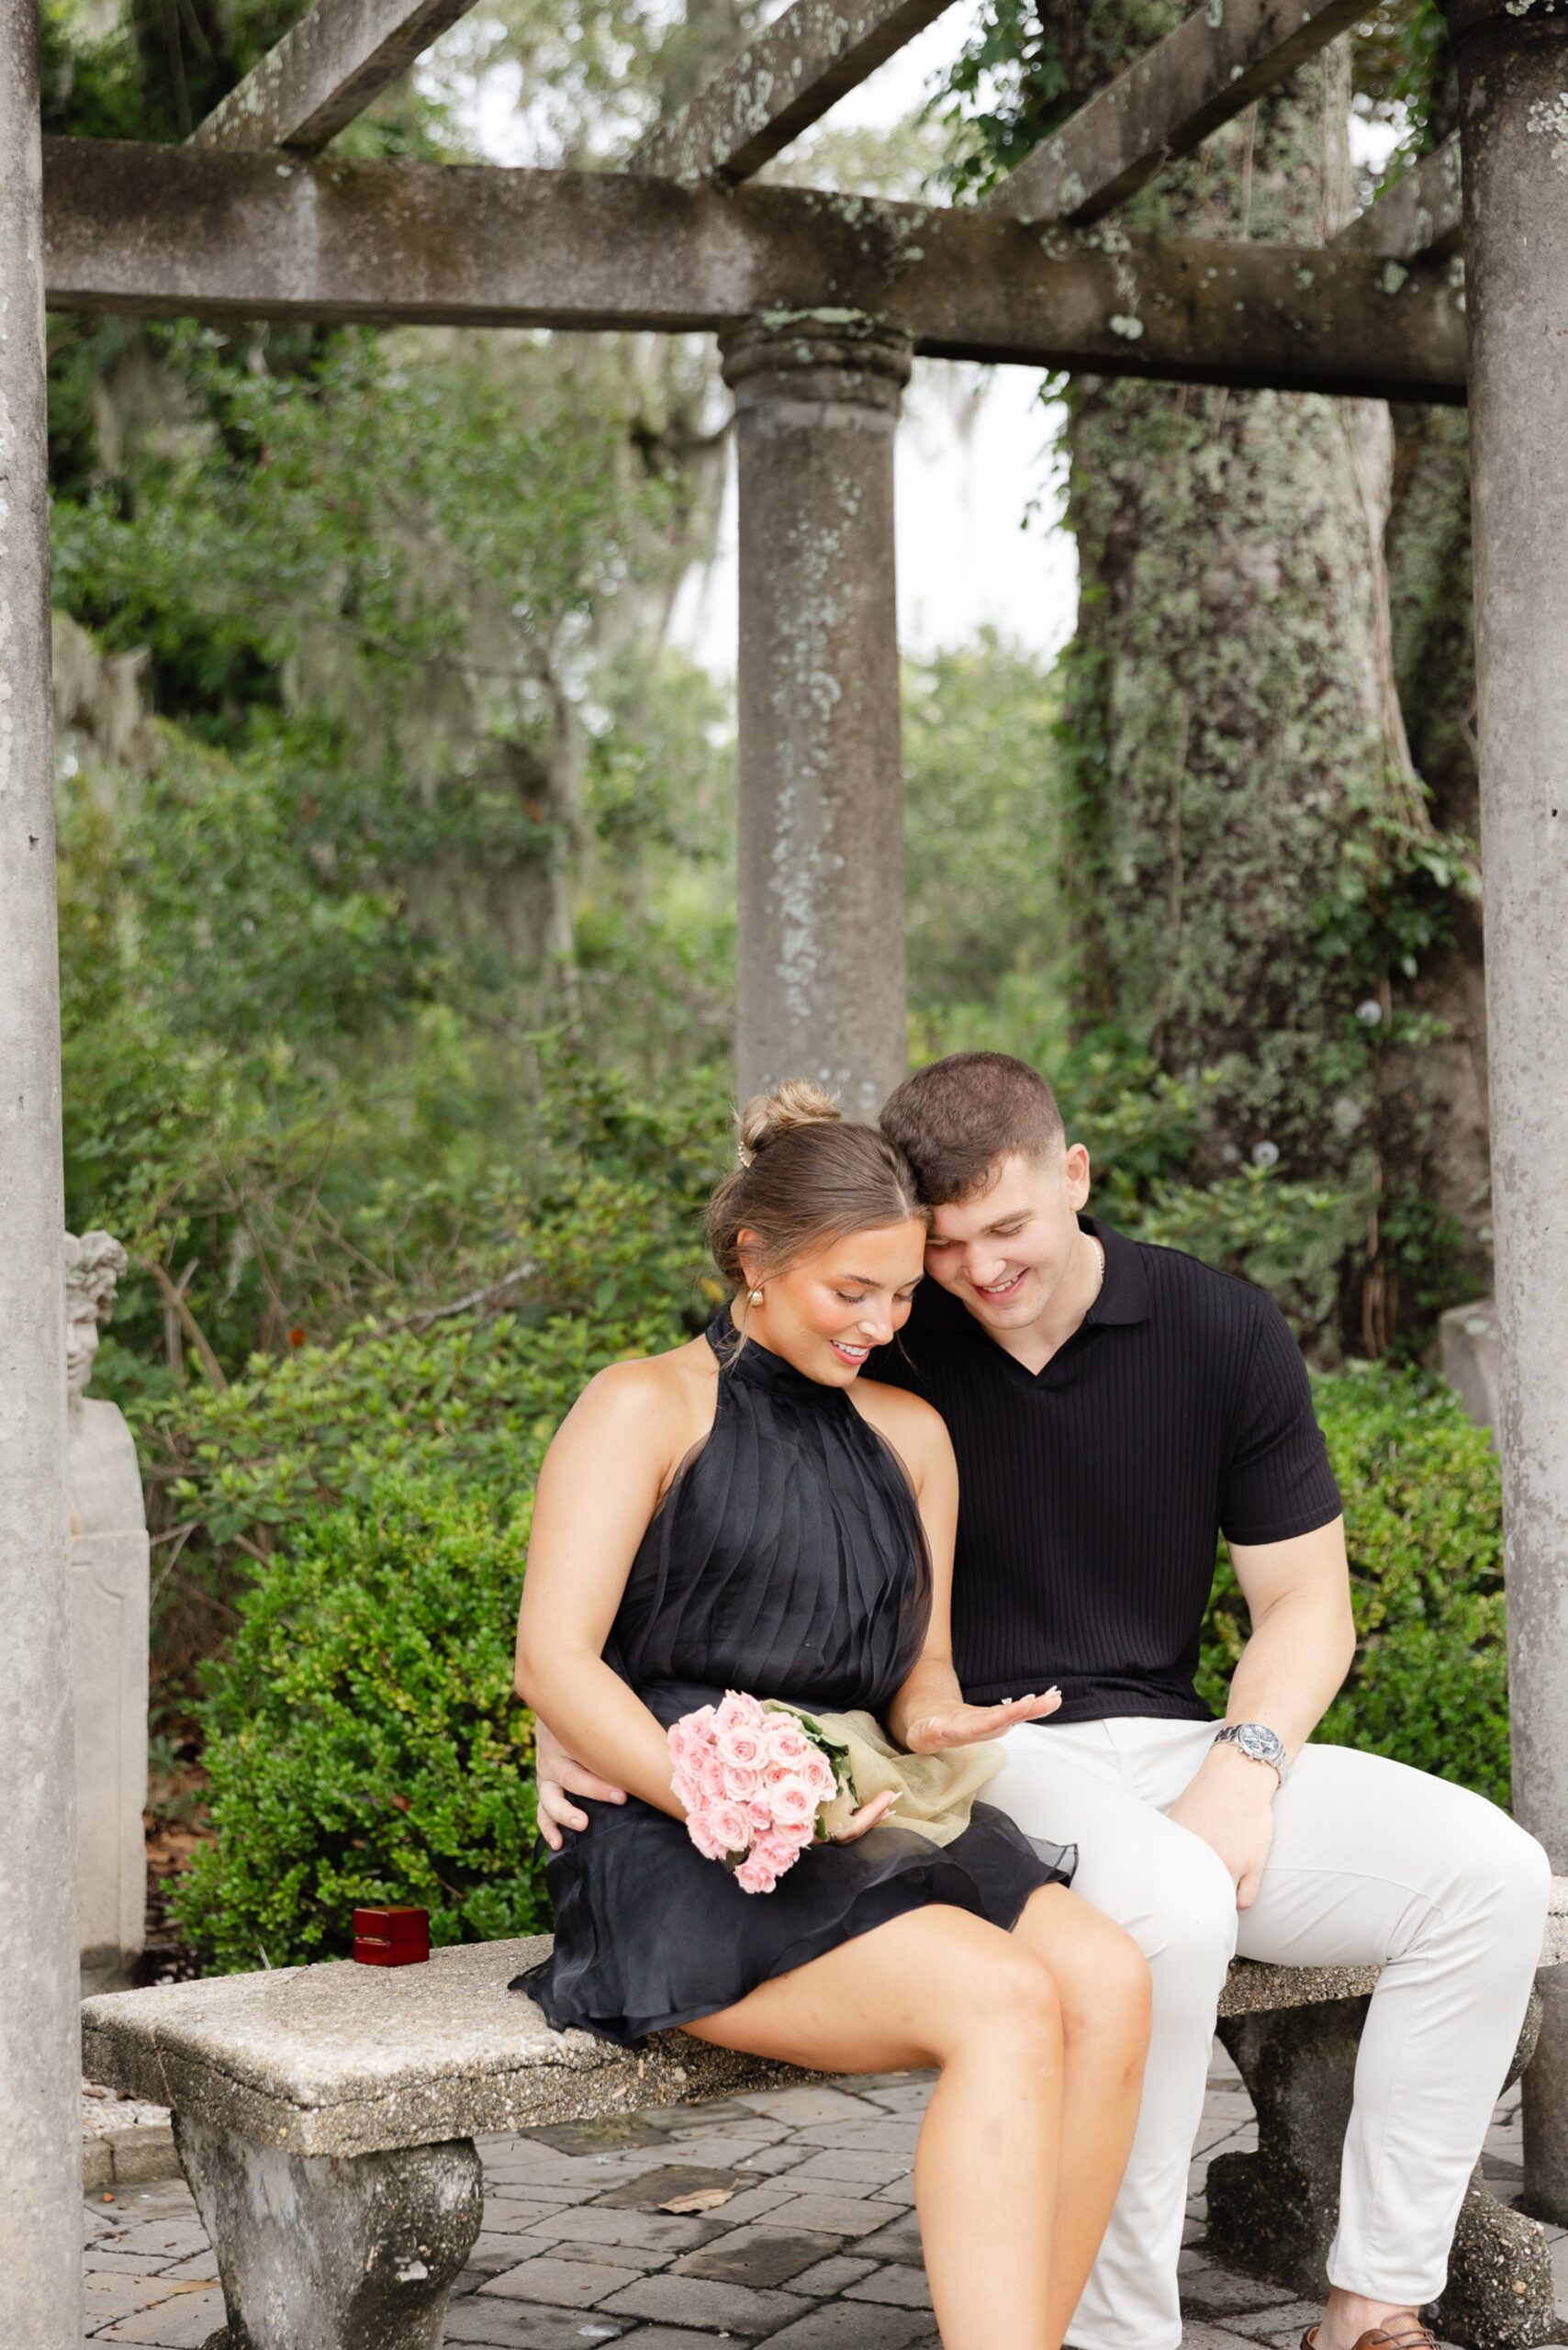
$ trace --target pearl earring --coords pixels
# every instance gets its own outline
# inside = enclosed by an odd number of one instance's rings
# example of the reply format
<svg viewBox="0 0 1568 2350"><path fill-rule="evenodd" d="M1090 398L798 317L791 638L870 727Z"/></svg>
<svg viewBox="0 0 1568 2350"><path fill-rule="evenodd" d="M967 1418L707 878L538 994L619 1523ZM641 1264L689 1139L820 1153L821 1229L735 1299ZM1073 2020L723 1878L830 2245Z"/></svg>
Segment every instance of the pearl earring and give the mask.
<svg viewBox="0 0 1568 2350"><path fill-rule="evenodd" d="M758 1287L751 1290L748 1294L749 1302L754 1306L760 1305L763 1301L763 1290Z"/></svg>

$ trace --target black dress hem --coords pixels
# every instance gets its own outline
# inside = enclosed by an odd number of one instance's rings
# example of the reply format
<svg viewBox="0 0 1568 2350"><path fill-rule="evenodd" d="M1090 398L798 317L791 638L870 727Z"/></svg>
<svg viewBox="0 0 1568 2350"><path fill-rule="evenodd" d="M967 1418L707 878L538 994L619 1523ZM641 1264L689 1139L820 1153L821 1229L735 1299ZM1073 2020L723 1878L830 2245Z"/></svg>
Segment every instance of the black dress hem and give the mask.
<svg viewBox="0 0 1568 2350"><path fill-rule="evenodd" d="M508 1988L530 1995L554 2031L582 2030L602 2042L636 2052L652 2033L681 2028L739 2004L750 1993L897 1918L936 1905L958 1908L1011 1933L1034 1893L1050 1885L1070 1886L1077 1866L1077 1845L1052 1847L1052 1860L1036 1855L1040 1874L1036 1884L1018 1884L1003 1908L988 1899L973 1875L950 1855L955 1847L932 1845L927 1858L912 1860L895 1873L859 1889L843 1909L764 1956L760 1952L735 1989L726 1997L649 2016L600 2018L572 2011L552 1998L554 1959L548 1958L509 1982ZM811 1866L813 1855L809 1852L796 1866ZM770 1895L744 1897L765 1903Z"/></svg>

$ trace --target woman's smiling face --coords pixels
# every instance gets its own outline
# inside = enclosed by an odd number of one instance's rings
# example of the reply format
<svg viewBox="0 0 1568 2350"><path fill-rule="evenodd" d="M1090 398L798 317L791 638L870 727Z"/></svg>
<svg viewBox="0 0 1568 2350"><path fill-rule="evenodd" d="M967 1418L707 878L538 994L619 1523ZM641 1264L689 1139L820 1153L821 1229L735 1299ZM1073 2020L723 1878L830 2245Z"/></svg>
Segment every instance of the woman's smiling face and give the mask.
<svg viewBox="0 0 1568 2350"><path fill-rule="evenodd" d="M750 1304L745 1292L736 1300L735 1319L745 1332L820 1383L847 1385L855 1379L872 1347L888 1343L903 1324L923 1271L927 1232L924 1217L911 1216L897 1223L850 1234L775 1276L767 1274L759 1236L745 1228L737 1237L744 1268L763 1294L761 1304Z"/></svg>

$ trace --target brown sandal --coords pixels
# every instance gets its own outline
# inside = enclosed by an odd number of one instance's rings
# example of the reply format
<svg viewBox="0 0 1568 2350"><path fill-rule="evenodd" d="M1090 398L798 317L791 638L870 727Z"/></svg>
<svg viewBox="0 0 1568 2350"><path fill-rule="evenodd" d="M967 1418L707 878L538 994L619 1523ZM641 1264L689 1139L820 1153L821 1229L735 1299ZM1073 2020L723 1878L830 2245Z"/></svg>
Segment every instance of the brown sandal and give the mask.
<svg viewBox="0 0 1568 2350"><path fill-rule="evenodd" d="M1442 2350L1438 2340L1415 2310L1397 2313L1383 2328L1368 2330L1358 2340L1353 2350ZM1316 2325L1305 2331L1300 2350L1317 2350L1317 2329Z"/></svg>

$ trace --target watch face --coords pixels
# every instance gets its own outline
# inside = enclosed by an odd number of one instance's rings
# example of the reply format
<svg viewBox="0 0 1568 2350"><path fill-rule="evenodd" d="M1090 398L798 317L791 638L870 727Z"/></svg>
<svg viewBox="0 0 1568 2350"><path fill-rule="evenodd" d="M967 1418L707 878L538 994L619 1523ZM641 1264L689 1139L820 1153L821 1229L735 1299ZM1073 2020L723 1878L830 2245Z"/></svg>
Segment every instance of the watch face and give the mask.
<svg viewBox="0 0 1568 2350"><path fill-rule="evenodd" d="M1260 1726L1248 1724L1240 1729L1237 1741L1244 1752L1253 1759L1273 1762L1279 1748L1279 1741L1273 1734Z"/></svg>

